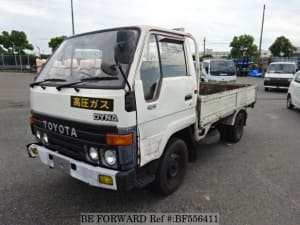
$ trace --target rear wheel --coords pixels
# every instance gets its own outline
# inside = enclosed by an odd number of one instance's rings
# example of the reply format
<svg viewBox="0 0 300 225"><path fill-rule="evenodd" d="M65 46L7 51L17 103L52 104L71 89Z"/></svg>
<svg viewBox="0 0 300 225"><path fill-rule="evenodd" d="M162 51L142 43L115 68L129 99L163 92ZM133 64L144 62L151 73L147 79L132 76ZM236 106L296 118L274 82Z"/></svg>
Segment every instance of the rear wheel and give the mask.
<svg viewBox="0 0 300 225"><path fill-rule="evenodd" d="M243 134L244 127L246 118L245 113L239 113L236 118L235 120L235 124L232 126L224 125L220 126L219 131L220 131L221 139L222 140L236 143L237 142L240 140Z"/></svg>
<svg viewBox="0 0 300 225"><path fill-rule="evenodd" d="M288 95L287 98L287 108L289 109L293 109L294 107L293 103L292 105L292 100L290 95Z"/></svg>
<svg viewBox="0 0 300 225"><path fill-rule="evenodd" d="M176 138L172 138L166 148L163 156L161 160L160 166L157 173L156 178L153 184L153 187L155 191L163 195L168 195L174 192L181 184L185 174L186 170L187 163L188 157L188 150L186 145L184 141L180 139Z"/></svg>

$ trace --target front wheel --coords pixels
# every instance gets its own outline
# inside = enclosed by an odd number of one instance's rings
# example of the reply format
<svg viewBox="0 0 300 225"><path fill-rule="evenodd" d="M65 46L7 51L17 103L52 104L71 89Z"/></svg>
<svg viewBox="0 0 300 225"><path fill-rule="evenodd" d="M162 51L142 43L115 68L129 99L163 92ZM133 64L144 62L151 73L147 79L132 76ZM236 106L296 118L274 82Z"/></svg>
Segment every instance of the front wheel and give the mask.
<svg viewBox="0 0 300 225"><path fill-rule="evenodd" d="M287 108L289 109L293 109L294 107L293 103L292 105L292 100L290 95L288 95L287 100Z"/></svg>
<svg viewBox="0 0 300 225"><path fill-rule="evenodd" d="M188 150L186 145L184 141L178 138L172 138L168 144L162 157L160 165L153 186L155 191L161 194L166 196L174 192L181 184L185 174L187 165L188 157Z"/></svg>

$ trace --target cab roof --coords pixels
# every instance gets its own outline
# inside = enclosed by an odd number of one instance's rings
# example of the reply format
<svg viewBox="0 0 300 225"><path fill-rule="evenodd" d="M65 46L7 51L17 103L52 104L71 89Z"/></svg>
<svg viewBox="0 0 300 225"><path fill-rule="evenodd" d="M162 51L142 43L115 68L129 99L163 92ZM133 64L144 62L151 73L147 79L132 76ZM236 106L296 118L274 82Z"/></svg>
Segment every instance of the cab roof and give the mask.
<svg viewBox="0 0 300 225"><path fill-rule="evenodd" d="M94 33L106 31L121 29L138 29L143 33L147 33L154 30L155 31L160 31L172 34L183 36L190 36L192 35L186 32L173 29L170 29L157 26L147 25L134 25L132 26L125 26L117 27L105 28L98 30L78 34L68 37L69 38L78 37L76 36L81 36Z"/></svg>

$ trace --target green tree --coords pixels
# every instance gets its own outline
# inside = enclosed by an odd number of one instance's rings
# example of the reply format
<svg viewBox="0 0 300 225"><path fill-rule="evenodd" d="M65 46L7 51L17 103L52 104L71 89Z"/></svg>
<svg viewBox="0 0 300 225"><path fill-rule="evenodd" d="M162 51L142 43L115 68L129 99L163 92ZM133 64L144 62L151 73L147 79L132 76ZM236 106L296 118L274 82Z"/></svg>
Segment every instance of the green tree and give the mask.
<svg viewBox="0 0 300 225"><path fill-rule="evenodd" d="M257 47L254 43L254 39L251 35L243 34L245 35L235 36L234 37L230 44L231 49L230 53L230 57L238 58L242 58L244 57L248 58L255 57L259 56L259 53Z"/></svg>
<svg viewBox="0 0 300 225"><path fill-rule="evenodd" d="M7 49L8 52L13 52L14 49L14 51L24 53L23 49L24 51L25 49L29 50L33 50L33 45L28 42L25 32L22 31L12 30L10 33L4 30L0 36L0 41L1 49L4 50L3 48Z"/></svg>
<svg viewBox="0 0 300 225"><path fill-rule="evenodd" d="M55 49L63 42L66 37L67 36L57 36L59 37L55 37L51 38L49 42L48 43L49 48L51 48L53 53Z"/></svg>
<svg viewBox="0 0 300 225"><path fill-rule="evenodd" d="M0 53L5 53L6 52L0 45Z"/></svg>
<svg viewBox="0 0 300 225"><path fill-rule="evenodd" d="M279 36L281 37L277 37L275 41L273 43L269 48L273 56L285 56L283 57L292 56L294 52L296 49L290 41L289 39L284 36Z"/></svg>

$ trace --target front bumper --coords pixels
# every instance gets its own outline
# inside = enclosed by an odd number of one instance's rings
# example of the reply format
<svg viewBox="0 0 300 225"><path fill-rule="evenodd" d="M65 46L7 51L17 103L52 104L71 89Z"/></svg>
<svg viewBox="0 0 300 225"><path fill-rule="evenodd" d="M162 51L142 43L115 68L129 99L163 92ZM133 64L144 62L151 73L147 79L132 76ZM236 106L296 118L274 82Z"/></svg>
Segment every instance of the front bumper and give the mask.
<svg viewBox="0 0 300 225"><path fill-rule="evenodd" d="M135 168L127 171L118 171L96 166L93 166L88 164L71 158L50 150L43 146L39 145L34 143L27 145L27 151L30 157L34 158L38 156L43 164L47 165L51 168L59 168L63 170L72 177L87 183L92 186L99 187L107 189L116 190L123 190L127 191L135 187L135 183L136 177ZM108 176L112 178L112 185L104 184L99 182L99 175L103 175Z"/></svg>
<svg viewBox="0 0 300 225"><path fill-rule="evenodd" d="M290 84L290 83L289 79L278 78L278 79L273 78L273 79L268 80L264 80L264 87L267 88L273 88L284 89L288 89Z"/></svg>

